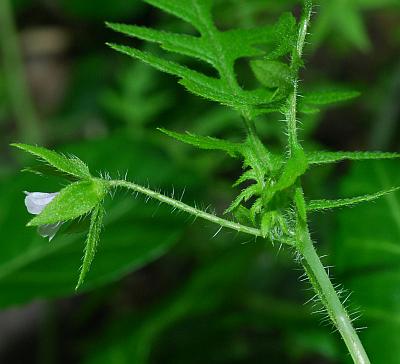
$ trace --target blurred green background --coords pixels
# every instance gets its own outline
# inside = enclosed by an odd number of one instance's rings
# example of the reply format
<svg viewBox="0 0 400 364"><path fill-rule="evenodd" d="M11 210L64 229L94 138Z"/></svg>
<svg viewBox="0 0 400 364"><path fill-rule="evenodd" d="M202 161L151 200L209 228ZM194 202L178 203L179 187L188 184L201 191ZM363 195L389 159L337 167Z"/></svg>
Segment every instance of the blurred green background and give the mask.
<svg viewBox="0 0 400 364"><path fill-rule="evenodd" d="M171 77L107 49L106 41L119 41L145 48L149 45L127 39L104 28L105 19L167 29L187 30L183 23L137 0L0 0L0 8L0 306L0 363L136 363L199 363L348 363L350 359L337 333L306 302L312 295L290 251L225 231L213 237L218 228L128 194L117 194L108 204L105 227L94 265L81 292L74 292L83 249L84 233L58 235L51 243L39 237L34 229L24 227L29 218L23 203L24 191L57 191L66 183L56 178L36 176L19 170L34 161L8 148L12 141L36 143L79 156L97 173L108 171L114 178L127 173L129 179L180 196L185 191L183 201L205 207L213 206L220 215L237 193L230 185L240 173L241 165L218 153L199 151L169 139L156 130L157 126L238 140L244 136L239 118L231 111L188 94ZM358 100L302 118L301 137L308 149L399 151L400 91L400 0L319 0L306 52L307 64L302 76L303 88L346 87L362 91ZM325 265L330 266L336 282L353 294L346 303L356 317L361 337L374 364L400 364L400 196L391 195L375 203L312 217L312 233ZM305 183L306 195L315 198L359 195L400 184L399 162L372 163L361 162L317 169L308 174ZM296 0L219 0L213 12L220 29L273 23L283 11L299 12ZM278 151L284 151L284 125L279 114L256 121L264 142ZM247 62L239 62L236 68L244 85L254 83Z"/></svg>

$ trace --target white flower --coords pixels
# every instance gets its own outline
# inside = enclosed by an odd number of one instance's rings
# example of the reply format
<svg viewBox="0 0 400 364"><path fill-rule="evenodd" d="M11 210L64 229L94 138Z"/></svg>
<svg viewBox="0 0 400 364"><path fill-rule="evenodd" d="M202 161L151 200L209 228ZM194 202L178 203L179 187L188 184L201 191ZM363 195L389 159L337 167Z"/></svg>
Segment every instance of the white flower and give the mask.
<svg viewBox="0 0 400 364"><path fill-rule="evenodd" d="M25 200L25 205L29 213L36 215L40 214L43 210L58 194L58 192L52 193L32 192L25 192L26 195ZM51 241L61 226L63 222L59 222L54 224L46 224L38 227L38 233L43 237L48 237L49 241Z"/></svg>

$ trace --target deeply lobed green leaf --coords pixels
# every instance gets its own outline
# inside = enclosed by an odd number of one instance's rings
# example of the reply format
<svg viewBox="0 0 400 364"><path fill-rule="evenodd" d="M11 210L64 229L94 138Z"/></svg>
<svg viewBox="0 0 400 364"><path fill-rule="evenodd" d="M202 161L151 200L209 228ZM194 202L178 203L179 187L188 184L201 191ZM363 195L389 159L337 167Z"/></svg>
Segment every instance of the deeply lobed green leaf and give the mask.
<svg viewBox="0 0 400 364"><path fill-rule="evenodd" d="M197 36L161 31L144 27L121 24L106 23L114 30L135 38L157 43L165 50L172 52L199 59L212 65L219 74L219 78L210 77L174 62L169 61L131 47L109 44L113 49L143 61L163 72L171 74L180 78L179 82L189 91L197 95L233 108L246 115L254 116L271 111L271 107L265 107L273 101L274 94L266 89L246 90L239 85L234 70L234 63L238 58L261 56L266 53L256 46L263 44L273 45L271 59L275 59L288 53L293 45L296 26L295 18L290 14L284 14L279 20L275 27L270 26L258 27L251 29L236 29L225 31L218 30L213 22L211 13L212 1L192 0L189 4L187 1L149 0L148 3L174 15L191 24L195 27L201 36ZM276 111L275 105L272 109Z"/></svg>
<svg viewBox="0 0 400 364"><path fill-rule="evenodd" d="M174 62L160 58L149 53L141 51L131 47L109 44L110 47L120 52L141 60L151 65L160 71L174 75L180 78L179 83L183 85L189 91L197 95L210 100L216 101L222 104L239 110L244 107L257 105L266 103L271 99L272 93L262 89L249 91L238 88L234 94L227 84L227 83L220 79L210 77Z"/></svg>

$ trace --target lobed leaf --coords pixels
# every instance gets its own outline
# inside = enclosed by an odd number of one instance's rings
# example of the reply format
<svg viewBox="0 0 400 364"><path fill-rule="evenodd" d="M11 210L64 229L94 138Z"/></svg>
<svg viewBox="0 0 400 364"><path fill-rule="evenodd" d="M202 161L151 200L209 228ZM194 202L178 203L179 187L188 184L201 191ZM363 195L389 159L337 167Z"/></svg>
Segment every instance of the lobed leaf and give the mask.
<svg viewBox="0 0 400 364"><path fill-rule="evenodd" d="M293 38L296 31L296 19L290 14L286 14L280 18L276 26L257 27L253 29L236 29L225 31L219 31L213 22L211 11L213 0L193 0L189 3L184 0L147 0L148 3L178 17L194 26L199 32L200 36L181 34L156 30L144 27L110 23L106 24L114 30L139 39L157 43L165 50L196 58L211 64L219 74L219 78L210 77L181 65L129 47L110 44L113 49L143 61L159 70L176 76L180 78L179 82L189 91L197 95L233 108L243 114L253 117L269 112L278 110L274 104L272 108L267 105L274 101L274 93L265 89L245 90L240 86L235 73L234 64L237 59L264 55L265 51L256 46L262 44L269 44L275 46L272 59L287 54L293 45Z"/></svg>
<svg viewBox="0 0 400 364"><path fill-rule="evenodd" d="M199 30L203 29L205 20L206 24L211 23L211 14L212 0L192 0L190 5L187 0L145 0L145 2L154 6L183 20L191 24Z"/></svg>
<svg viewBox="0 0 400 364"><path fill-rule="evenodd" d="M106 190L103 181L93 179L93 180L80 181L73 183L62 189L59 193L44 209L41 213L33 218L28 224L28 226L37 226L65 221L77 218L88 213L103 200Z"/></svg>
<svg viewBox="0 0 400 364"><path fill-rule="evenodd" d="M163 49L169 51L188 56L200 59L214 65L215 63L212 52L209 48L209 46L202 38L185 34L173 33L140 26L115 23L105 23L108 27L116 31L127 35L133 37L160 44Z"/></svg>
<svg viewBox="0 0 400 364"><path fill-rule="evenodd" d="M184 134L171 131L161 128L157 128L162 132L173 138L201 149L212 150L220 150L224 151L233 157L236 157L239 153L241 149L241 144L228 141L208 136L200 136L187 132Z"/></svg>
<svg viewBox="0 0 400 364"><path fill-rule="evenodd" d="M349 198L333 200L311 200L307 205L307 211L317 211L331 209L340 207L351 206L359 203L371 201L379 198L387 194L391 193L400 189L400 187L395 187L372 194L370 194Z"/></svg>
<svg viewBox="0 0 400 364"><path fill-rule="evenodd" d="M239 109L247 105L257 105L267 103L272 94L265 90L260 90L246 91L239 89L234 95L232 91L223 80L208 76L171 61L162 59L147 52L144 52L131 47L112 44L107 44L113 49L130 56L139 59L161 71L167 73L174 75L180 78L179 83L186 87L187 90L197 95L220 103L234 108Z"/></svg>
<svg viewBox="0 0 400 364"><path fill-rule="evenodd" d="M75 289L77 290L83 283L86 276L90 269L90 267L96 253L97 245L100 238L100 233L101 233L104 214L105 213L102 204L97 204L99 205L95 206L91 214L90 225L85 245L83 261L78 282Z"/></svg>
<svg viewBox="0 0 400 364"><path fill-rule="evenodd" d="M307 159L309 164L322 164L333 163L345 160L364 160L385 159L389 159L400 158L400 153L378 152L344 152L340 151L336 152L322 151L316 151L314 152L306 152Z"/></svg>
<svg viewBox="0 0 400 364"><path fill-rule="evenodd" d="M11 145L27 152L40 158L40 159L56 169L57 170L67 174L71 175L80 179L84 179L91 178L91 176L87 165L77 157L67 157L54 151L41 147L19 143L15 143Z"/></svg>

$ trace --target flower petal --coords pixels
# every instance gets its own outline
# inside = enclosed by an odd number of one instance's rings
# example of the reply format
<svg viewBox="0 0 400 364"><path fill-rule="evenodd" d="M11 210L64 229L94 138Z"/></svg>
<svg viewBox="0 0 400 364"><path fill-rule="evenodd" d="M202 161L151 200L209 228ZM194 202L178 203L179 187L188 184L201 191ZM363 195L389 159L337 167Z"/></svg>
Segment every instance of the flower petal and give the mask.
<svg viewBox="0 0 400 364"><path fill-rule="evenodd" d="M62 224L62 222L58 222L60 223L52 224L48 224L39 226L37 230L39 235L43 237L48 237L49 241L51 241L60 228Z"/></svg>
<svg viewBox="0 0 400 364"><path fill-rule="evenodd" d="M47 205L57 196L58 192L53 193L31 192L33 193L27 192L24 193L26 194L25 201L25 205L29 213L36 215L40 214Z"/></svg>

